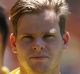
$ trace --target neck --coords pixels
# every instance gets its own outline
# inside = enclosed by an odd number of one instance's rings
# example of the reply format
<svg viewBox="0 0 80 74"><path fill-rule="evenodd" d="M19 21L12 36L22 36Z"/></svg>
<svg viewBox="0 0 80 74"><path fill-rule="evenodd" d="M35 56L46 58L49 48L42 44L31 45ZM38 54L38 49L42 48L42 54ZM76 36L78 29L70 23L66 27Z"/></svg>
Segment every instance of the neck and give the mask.
<svg viewBox="0 0 80 74"><path fill-rule="evenodd" d="M44 72L40 72L42 73L38 72L30 71L26 71L20 68L20 74L62 74L60 72L60 68L57 68L56 70L56 68L52 70Z"/></svg>

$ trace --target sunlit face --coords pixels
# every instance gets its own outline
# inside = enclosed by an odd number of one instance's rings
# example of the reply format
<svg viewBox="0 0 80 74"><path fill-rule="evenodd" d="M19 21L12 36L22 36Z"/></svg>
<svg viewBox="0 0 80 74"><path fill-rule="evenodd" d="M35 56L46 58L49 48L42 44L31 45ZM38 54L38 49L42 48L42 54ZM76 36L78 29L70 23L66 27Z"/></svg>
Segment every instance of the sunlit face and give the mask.
<svg viewBox="0 0 80 74"><path fill-rule="evenodd" d="M26 15L26 14L20 17L20 18L17 24L18 25L18 29L16 41L16 46L18 58L22 68L25 68L23 69L30 71L28 70L35 72L46 72L50 70L54 70L59 63L59 60L63 50L63 42L60 32L60 30L58 22L59 21L57 17L56 18L56 14L52 11L45 11L44 13L33 15L35 14L31 15Z"/></svg>

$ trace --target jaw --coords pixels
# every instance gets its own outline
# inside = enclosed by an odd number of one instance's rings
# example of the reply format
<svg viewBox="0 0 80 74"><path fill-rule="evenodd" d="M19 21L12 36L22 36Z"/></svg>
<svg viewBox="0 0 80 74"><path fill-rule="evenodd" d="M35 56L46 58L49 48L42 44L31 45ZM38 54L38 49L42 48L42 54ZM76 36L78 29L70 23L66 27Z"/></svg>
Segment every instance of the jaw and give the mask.
<svg viewBox="0 0 80 74"><path fill-rule="evenodd" d="M49 65L49 62L47 66L43 66L42 64L38 65L40 64L35 65L38 67L34 67L34 66L30 68L30 65L29 64L25 65L24 64L24 68L23 66L20 67L21 73L22 74L59 74L59 69L60 71L59 66L60 65L56 65L54 68L52 64L52 68L50 63Z"/></svg>

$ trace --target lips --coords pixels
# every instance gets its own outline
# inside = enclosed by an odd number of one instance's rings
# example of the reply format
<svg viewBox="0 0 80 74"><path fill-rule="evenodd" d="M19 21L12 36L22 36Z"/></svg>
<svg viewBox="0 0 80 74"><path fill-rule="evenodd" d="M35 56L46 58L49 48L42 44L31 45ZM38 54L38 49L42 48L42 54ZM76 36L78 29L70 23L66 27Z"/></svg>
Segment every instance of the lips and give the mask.
<svg viewBox="0 0 80 74"><path fill-rule="evenodd" d="M50 57L46 56L33 56L35 57L30 57L30 59L41 60L48 59Z"/></svg>

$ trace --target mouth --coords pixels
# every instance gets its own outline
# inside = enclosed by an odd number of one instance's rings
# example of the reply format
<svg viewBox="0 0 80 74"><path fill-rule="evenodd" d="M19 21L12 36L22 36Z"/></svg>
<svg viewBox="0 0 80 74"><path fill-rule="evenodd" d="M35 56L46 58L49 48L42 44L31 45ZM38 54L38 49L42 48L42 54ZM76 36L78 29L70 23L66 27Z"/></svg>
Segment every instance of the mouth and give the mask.
<svg viewBox="0 0 80 74"><path fill-rule="evenodd" d="M30 57L31 60L46 60L50 58L47 56L36 56L34 57Z"/></svg>

